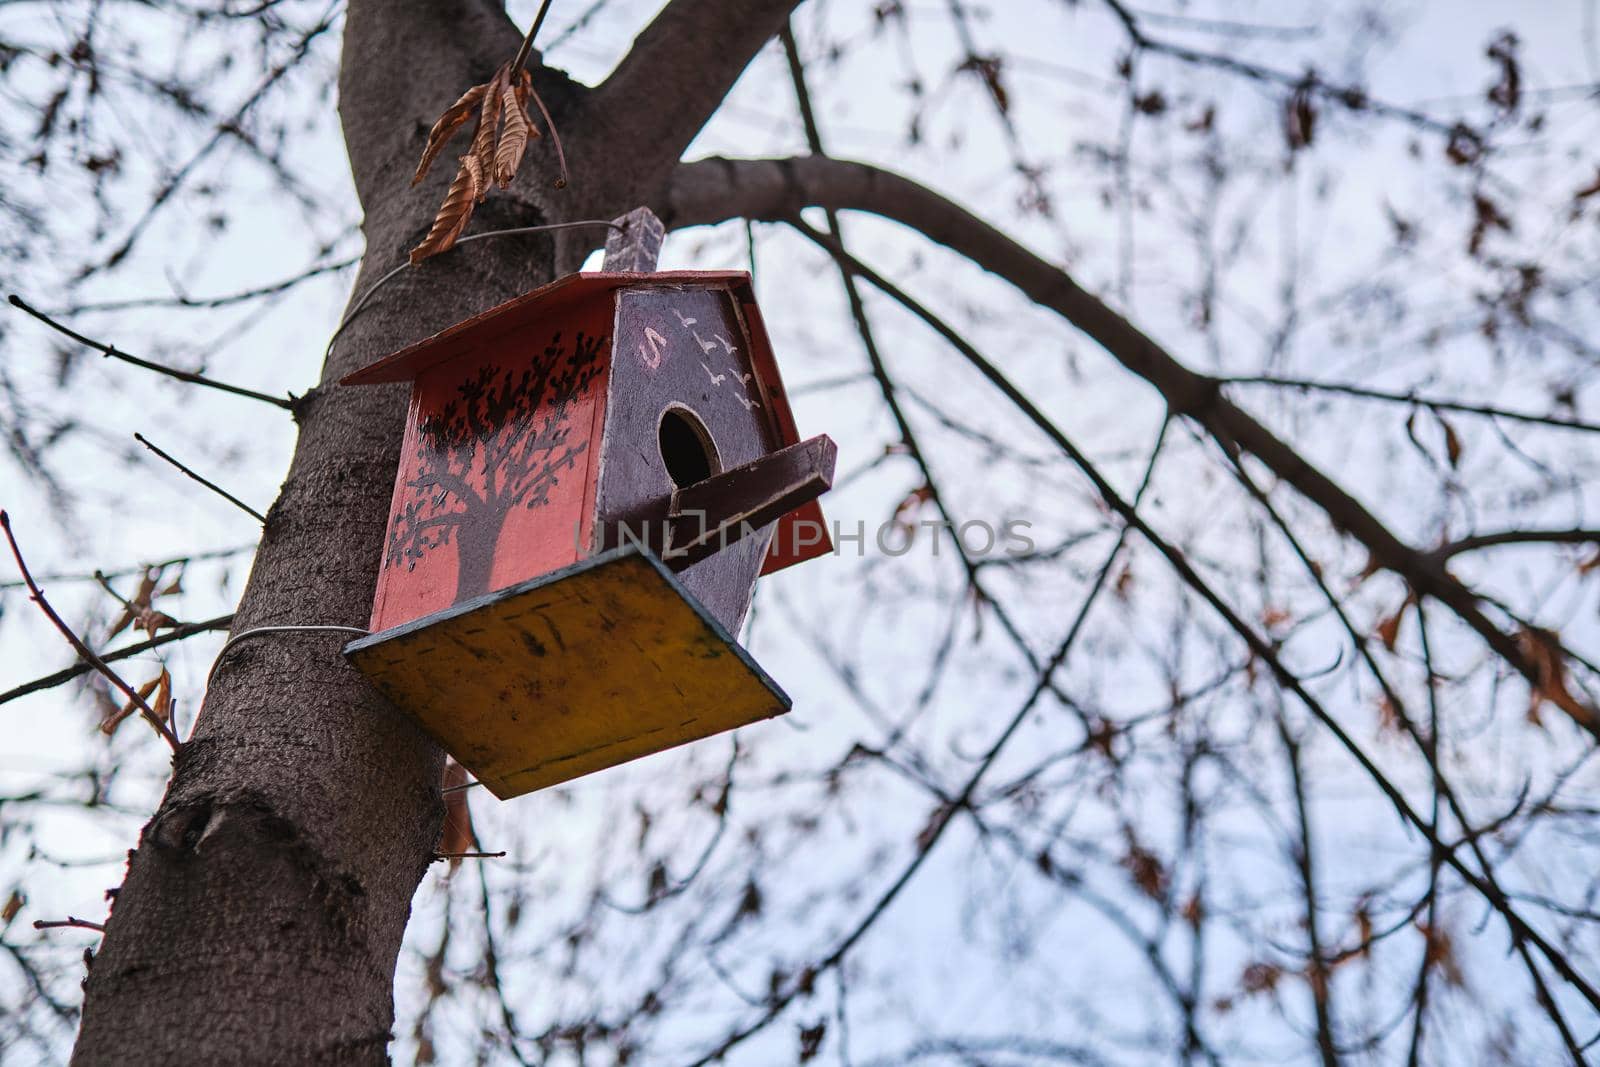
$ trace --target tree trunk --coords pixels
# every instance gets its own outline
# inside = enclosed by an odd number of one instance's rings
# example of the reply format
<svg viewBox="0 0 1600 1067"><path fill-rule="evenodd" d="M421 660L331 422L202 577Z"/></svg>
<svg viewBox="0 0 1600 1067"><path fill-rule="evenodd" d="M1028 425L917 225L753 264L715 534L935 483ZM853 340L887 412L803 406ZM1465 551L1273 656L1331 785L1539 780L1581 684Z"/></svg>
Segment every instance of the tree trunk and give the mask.
<svg viewBox="0 0 1600 1067"><path fill-rule="evenodd" d="M191 738L177 758L166 796L140 836L89 977L75 1064L385 1063L393 1016L393 975L413 893L429 865L443 816L439 748L377 694L339 654L341 639L326 633L272 633L240 645L220 664ZM271 510L232 632L270 625L366 624L376 582L406 409L405 386L340 388L344 374L576 267L605 234L592 231L498 238L463 246L391 279L336 339L317 388L296 410L300 435L287 479ZM556 194L549 152L529 151L516 185L480 204L470 225L474 233L584 218L610 218L656 197L684 148L797 0L674 0L644 32L607 82L591 91L530 59L535 85L565 138L574 181ZM339 81L341 118L368 242L353 294L364 294L423 239L453 170L440 166L415 190L407 185L433 120L468 86L486 81L517 49L521 35L492 0L349 0Z"/></svg>
<svg viewBox="0 0 1600 1067"><path fill-rule="evenodd" d="M238 646L222 663L160 806L141 834L89 975L75 1064L384 1062L393 1019L392 979L413 893L430 863L442 820L440 750L343 661L337 634L268 634ZM359 366L552 277L555 257L546 238L514 238L474 243L393 280L337 340L317 388L298 410L299 438L287 479L271 510L232 632L265 625L366 624L380 560L405 411L405 386L339 388L337 379ZM359 294L400 261L426 231L452 168L411 191L406 184L431 120L467 85L483 81L518 48L518 34L504 16L480 4L353 4L349 10L341 78L341 115L365 220L367 251L354 291ZM482 205L474 228L536 223L527 204L503 198ZM540 71L538 86L560 116L564 89Z"/></svg>

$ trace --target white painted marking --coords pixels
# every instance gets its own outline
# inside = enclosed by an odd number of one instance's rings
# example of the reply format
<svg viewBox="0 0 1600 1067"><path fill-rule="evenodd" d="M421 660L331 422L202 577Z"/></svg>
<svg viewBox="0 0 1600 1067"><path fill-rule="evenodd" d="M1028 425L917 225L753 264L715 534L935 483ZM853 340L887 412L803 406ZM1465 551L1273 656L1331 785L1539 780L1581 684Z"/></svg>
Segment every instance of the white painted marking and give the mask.
<svg viewBox="0 0 1600 1067"><path fill-rule="evenodd" d="M638 354L648 368L654 370L659 367L667 346L667 339L652 328L646 327L644 331L645 339L638 347Z"/></svg>

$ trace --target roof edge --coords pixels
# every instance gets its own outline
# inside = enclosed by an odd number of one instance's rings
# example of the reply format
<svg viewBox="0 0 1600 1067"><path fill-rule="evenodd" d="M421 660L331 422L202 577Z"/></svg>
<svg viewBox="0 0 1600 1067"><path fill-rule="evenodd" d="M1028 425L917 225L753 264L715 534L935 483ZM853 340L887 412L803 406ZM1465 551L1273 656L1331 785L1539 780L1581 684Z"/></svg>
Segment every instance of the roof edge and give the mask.
<svg viewBox="0 0 1600 1067"><path fill-rule="evenodd" d="M377 360L339 379L340 385L370 385L413 380L426 371L469 350L479 339L492 335L497 323L506 329L574 301L590 299L635 285L724 284L731 288L749 287L750 275L744 271L598 272L571 273L495 306ZM516 316L516 323L502 322L509 316Z"/></svg>

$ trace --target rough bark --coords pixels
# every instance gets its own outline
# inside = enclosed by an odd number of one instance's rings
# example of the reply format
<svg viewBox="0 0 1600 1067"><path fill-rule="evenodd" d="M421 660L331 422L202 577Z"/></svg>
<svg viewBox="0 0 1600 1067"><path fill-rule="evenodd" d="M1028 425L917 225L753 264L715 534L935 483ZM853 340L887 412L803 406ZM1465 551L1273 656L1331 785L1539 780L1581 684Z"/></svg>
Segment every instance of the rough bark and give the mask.
<svg viewBox="0 0 1600 1067"><path fill-rule="evenodd" d="M343 661L337 635L273 634L239 645L222 663L161 804L141 834L89 976L75 1064L384 1063L393 1019L393 975L413 893L431 860L443 815L439 789L443 753ZM317 388L298 408L299 440L236 615L233 633L264 625L366 624L381 554L405 411L405 386L340 388L340 376L554 276L599 242L598 234L475 241L392 279L336 339ZM486 80L518 48L519 32L488 0L352 0L347 13L339 105L368 245L354 292L360 295L397 264L426 231L452 168L444 167L415 190L407 184L432 119L466 86ZM472 232L531 225L639 203L677 161L672 144L620 142L616 130L641 128L591 115L590 92L537 62L529 62L536 85L575 152L573 189L551 193L552 162L531 152L517 186L479 206ZM719 51L708 74L720 97L793 4L766 3L723 18L739 47ZM691 107L703 122L716 101ZM628 166L603 168L607 158L627 159ZM697 16L716 5L694 0ZM679 19L675 3L659 19Z"/></svg>

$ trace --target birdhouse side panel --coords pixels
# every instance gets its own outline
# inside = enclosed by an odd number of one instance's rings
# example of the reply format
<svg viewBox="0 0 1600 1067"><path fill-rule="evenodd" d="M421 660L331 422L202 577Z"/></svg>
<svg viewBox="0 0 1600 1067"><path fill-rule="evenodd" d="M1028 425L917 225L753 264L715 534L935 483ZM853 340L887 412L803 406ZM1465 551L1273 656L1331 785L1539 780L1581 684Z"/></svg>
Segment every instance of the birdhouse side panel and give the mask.
<svg viewBox="0 0 1600 1067"><path fill-rule="evenodd" d="M778 435L770 417L765 390L751 363L749 335L729 290L658 285L629 288L618 293L613 357L597 508L597 540L603 549L623 544L626 533L664 522L673 489L765 456L778 447ZM738 634L770 536L770 529L736 542L679 573L679 581L731 633Z"/></svg>
<svg viewBox="0 0 1600 1067"><path fill-rule="evenodd" d="M573 563L591 537L593 495L609 359L609 302L602 300L503 335L430 370L415 381L371 627L380 631Z"/></svg>

